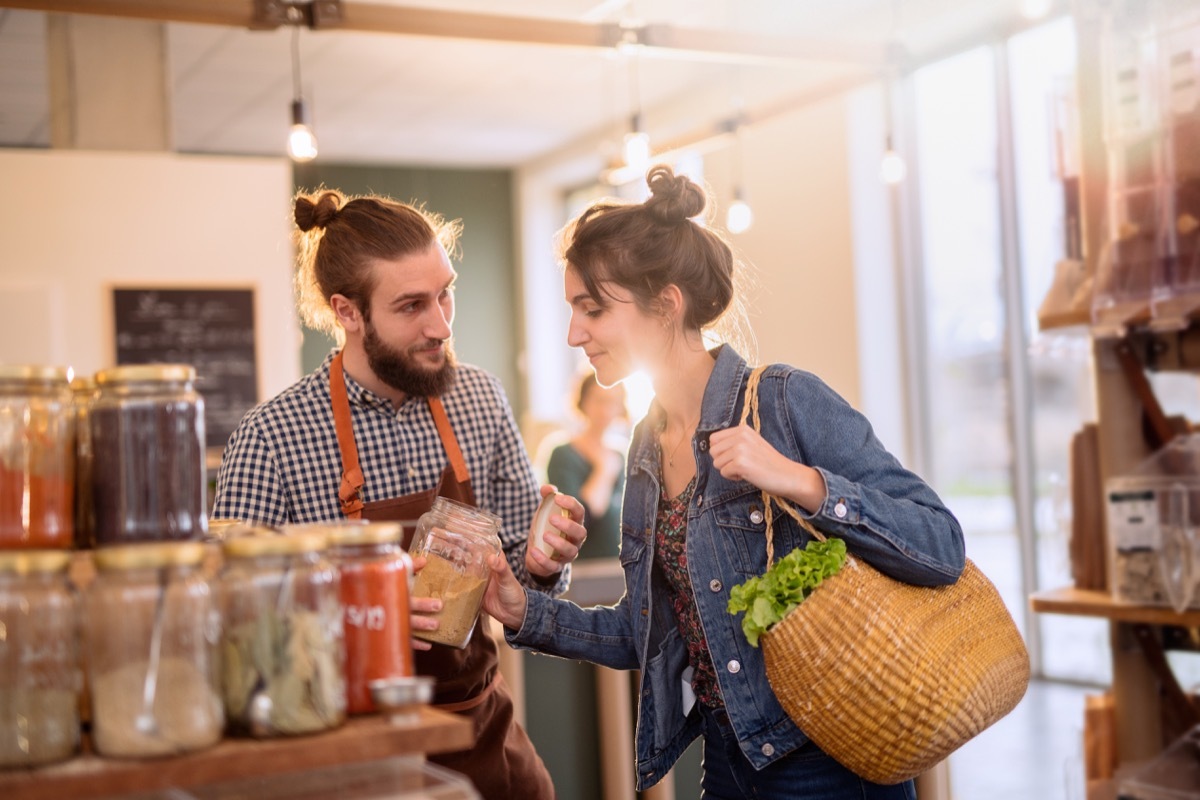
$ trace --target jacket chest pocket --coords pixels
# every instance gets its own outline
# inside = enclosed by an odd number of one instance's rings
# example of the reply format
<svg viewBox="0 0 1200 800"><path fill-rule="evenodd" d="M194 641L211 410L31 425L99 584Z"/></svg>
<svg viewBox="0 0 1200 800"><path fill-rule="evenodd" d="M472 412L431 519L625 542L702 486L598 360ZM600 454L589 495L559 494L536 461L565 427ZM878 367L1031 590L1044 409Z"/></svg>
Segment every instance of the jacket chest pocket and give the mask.
<svg viewBox="0 0 1200 800"><path fill-rule="evenodd" d="M766 570L766 516L761 492L755 489L721 503L711 510L720 532L717 539L725 551L730 563L741 573L749 577L762 575ZM777 507L773 509L773 536L774 556L776 560L800 544L802 535L793 520Z"/></svg>

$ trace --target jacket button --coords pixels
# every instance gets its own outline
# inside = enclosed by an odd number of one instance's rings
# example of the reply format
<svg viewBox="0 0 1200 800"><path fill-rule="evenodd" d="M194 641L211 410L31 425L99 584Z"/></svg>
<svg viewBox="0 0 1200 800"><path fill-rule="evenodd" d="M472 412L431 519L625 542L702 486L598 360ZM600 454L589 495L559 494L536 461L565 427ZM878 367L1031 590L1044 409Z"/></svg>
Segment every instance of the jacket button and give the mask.
<svg viewBox="0 0 1200 800"><path fill-rule="evenodd" d="M703 500L704 499L702 494L698 494L696 497L696 505L698 508L703 506Z"/></svg>
<svg viewBox="0 0 1200 800"><path fill-rule="evenodd" d="M772 744L766 743L761 747L761 751L763 755L769 757L773 755L775 751L775 749Z"/></svg>
<svg viewBox="0 0 1200 800"><path fill-rule="evenodd" d="M759 508L755 508L750 512L749 517L750 521L754 524L761 524L765 518L763 513Z"/></svg>
<svg viewBox="0 0 1200 800"><path fill-rule="evenodd" d="M844 518L847 513L847 508L844 502L840 501L834 506L834 514L839 518Z"/></svg>
<svg viewBox="0 0 1200 800"><path fill-rule="evenodd" d="M734 674L738 673L741 669L741 665L739 661L735 660L730 660L727 665L727 669L729 673Z"/></svg>
<svg viewBox="0 0 1200 800"><path fill-rule="evenodd" d="M641 615L644 617L648 615L648 609L643 607L641 610Z"/></svg>
<svg viewBox="0 0 1200 800"><path fill-rule="evenodd" d="M722 585L721 581L717 579L714 579L710 581L709 587L712 592L720 592L722 588Z"/></svg>
<svg viewBox="0 0 1200 800"><path fill-rule="evenodd" d="M698 444L699 450L702 452L707 452L709 446L707 437L701 437Z"/></svg>

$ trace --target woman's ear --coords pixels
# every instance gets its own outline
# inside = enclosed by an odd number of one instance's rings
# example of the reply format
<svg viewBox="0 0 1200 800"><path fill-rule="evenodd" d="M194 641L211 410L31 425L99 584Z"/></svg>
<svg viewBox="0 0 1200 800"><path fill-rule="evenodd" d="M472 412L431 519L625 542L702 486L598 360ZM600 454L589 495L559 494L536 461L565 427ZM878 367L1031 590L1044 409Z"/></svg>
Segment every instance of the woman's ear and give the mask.
<svg viewBox="0 0 1200 800"><path fill-rule="evenodd" d="M675 284L668 284L660 293L658 299L659 312L668 320L672 322L681 320L685 309L686 303L684 296L680 288Z"/></svg>
<svg viewBox="0 0 1200 800"><path fill-rule="evenodd" d="M331 308L338 322L346 332L358 332L362 327L362 315L356 303L345 296L340 294L332 294L329 301Z"/></svg>

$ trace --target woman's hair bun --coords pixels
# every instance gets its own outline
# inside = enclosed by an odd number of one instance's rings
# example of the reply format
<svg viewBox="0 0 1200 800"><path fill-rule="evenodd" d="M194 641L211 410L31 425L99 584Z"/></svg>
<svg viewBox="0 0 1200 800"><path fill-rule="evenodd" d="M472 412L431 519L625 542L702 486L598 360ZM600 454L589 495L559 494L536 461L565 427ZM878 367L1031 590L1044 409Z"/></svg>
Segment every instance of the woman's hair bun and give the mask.
<svg viewBox="0 0 1200 800"><path fill-rule="evenodd" d="M320 195L314 203L310 197L304 196L297 198L294 210L294 220L301 231L307 232L315 228L324 229L335 217L339 208L341 197L337 192L327 191Z"/></svg>
<svg viewBox="0 0 1200 800"><path fill-rule="evenodd" d="M665 165L656 165L647 173L647 182L651 195L645 203L646 208L662 223L673 224L695 217L703 211L708 200L702 188L684 175L675 175L672 169Z"/></svg>

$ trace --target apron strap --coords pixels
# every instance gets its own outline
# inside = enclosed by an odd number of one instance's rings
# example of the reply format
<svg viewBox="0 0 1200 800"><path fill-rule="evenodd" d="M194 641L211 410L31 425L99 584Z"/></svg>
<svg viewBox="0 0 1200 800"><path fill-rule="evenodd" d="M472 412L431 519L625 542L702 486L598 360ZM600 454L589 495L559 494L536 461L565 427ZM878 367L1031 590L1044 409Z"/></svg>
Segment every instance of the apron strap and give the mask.
<svg viewBox="0 0 1200 800"><path fill-rule="evenodd" d="M330 389L336 434L342 461L343 471L338 493L343 514L350 519L360 519L363 503L359 494L364 482L353 432L351 416L343 368L343 356L341 350L333 358L330 369Z"/></svg>
<svg viewBox="0 0 1200 800"><path fill-rule="evenodd" d="M351 415L343 368L343 352L334 354L330 369L330 389L335 430L341 456L343 470L338 495L343 514L350 519L361 519L364 504L361 498L361 491L364 481L353 431ZM443 404L438 397L429 397L427 401L444 448L458 484L469 484L469 471Z"/></svg>

